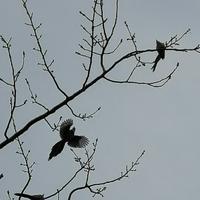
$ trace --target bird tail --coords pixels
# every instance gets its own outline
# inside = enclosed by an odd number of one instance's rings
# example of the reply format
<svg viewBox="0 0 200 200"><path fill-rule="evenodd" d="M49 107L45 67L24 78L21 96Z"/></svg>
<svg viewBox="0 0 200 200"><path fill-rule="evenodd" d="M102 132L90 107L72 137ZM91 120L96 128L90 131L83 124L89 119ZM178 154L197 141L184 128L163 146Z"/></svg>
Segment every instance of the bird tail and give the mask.
<svg viewBox="0 0 200 200"><path fill-rule="evenodd" d="M154 64L151 69L152 69L153 73L155 71L156 67L156 63L154 63Z"/></svg>
<svg viewBox="0 0 200 200"><path fill-rule="evenodd" d="M58 142L52 147L50 154L49 155L48 161L49 160L53 159L51 158L54 157L61 153L65 145L66 141L64 140L62 140Z"/></svg>
<svg viewBox="0 0 200 200"><path fill-rule="evenodd" d="M153 73L155 71L157 64L161 58L160 57L159 55L158 55L155 60L154 63L154 64L151 69L152 69Z"/></svg>

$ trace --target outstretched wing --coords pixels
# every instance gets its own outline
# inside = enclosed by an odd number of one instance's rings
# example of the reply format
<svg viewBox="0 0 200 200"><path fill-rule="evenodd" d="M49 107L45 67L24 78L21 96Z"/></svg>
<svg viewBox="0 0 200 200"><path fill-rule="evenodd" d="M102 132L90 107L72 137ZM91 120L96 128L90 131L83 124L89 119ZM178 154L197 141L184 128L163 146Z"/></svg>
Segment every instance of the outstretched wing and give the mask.
<svg viewBox="0 0 200 200"><path fill-rule="evenodd" d="M48 160L52 159L52 157L54 157L58 155L60 153L61 153L65 145L65 140L62 140L58 142L53 146L49 155L49 159Z"/></svg>
<svg viewBox="0 0 200 200"><path fill-rule="evenodd" d="M87 146L89 142L89 139L87 137L83 136L77 136L75 135L74 137L70 138L69 142L68 140L68 145L75 148L83 148Z"/></svg>
<svg viewBox="0 0 200 200"><path fill-rule="evenodd" d="M60 127L60 135L61 139L65 139L66 140L68 136L69 133L70 135L70 128L73 124L73 120L72 119L68 119L63 122L62 123Z"/></svg>

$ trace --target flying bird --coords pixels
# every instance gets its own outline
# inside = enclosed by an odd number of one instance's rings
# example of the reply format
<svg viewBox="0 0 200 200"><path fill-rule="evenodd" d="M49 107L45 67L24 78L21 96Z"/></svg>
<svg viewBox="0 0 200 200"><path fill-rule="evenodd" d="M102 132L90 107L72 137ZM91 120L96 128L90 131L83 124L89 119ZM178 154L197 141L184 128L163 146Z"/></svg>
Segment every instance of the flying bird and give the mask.
<svg viewBox="0 0 200 200"><path fill-rule="evenodd" d="M73 121L72 119L68 119L62 123L60 127L60 136L61 140L55 144L52 148L50 153L49 156L48 160L51 160L53 156L54 157L61 153L66 143L70 146L74 148L82 148L88 145L89 141L89 140L87 137L83 136L74 135L75 131L75 127L71 128L72 124L73 126Z"/></svg>
<svg viewBox="0 0 200 200"><path fill-rule="evenodd" d="M27 198L31 200L44 200L44 195L39 195L41 194L35 195L23 194L19 193L15 193L16 196Z"/></svg>
<svg viewBox="0 0 200 200"><path fill-rule="evenodd" d="M165 57L165 51L166 47L164 43L160 42L157 40L156 41L156 49L158 53L158 54L154 62L154 64L151 69L153 70L153 73L155 71L157 64L160 60L160 59L164 59Z"/></svg>

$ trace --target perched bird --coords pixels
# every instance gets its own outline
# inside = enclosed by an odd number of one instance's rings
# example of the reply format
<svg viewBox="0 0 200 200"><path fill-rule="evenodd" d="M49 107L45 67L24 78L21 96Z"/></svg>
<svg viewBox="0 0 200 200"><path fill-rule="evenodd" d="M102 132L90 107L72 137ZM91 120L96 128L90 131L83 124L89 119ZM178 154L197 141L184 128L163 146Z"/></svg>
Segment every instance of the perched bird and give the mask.
<svg viewBox="0 0 200 200"><path fill-rule="evenodd" d="M157 64L160 60L161 58L164 59L165 57L165 51L166 47L164 43L160 42L157 40L156 41L156 49L158 53L158 54L154 62L154 64L151 69L153 70L153 73L155 71Z"/></svg>
<svg viewBox="0 0 200 200"><path fill-rule="evenodd" d="M23 194L19 193L15 193L16 196L27 198L31 200L44 200L44 195L39 195L41 194L35 195Z"/></svg>
<svg viewBox="0 0 200 200"><path fill-rule="evenodd" d="M89 140L87 137L83 136L74 135L75 131L75 127L71 128L72 124L73 126L73 121L72 119L68 119L61 124L60 129L60 134L61 140L58 142L53 146L49 155L49 160L56 156L60 153L61 153L66 143L70 146L76 148L82 148L86 146L89 142Z"/></svg>

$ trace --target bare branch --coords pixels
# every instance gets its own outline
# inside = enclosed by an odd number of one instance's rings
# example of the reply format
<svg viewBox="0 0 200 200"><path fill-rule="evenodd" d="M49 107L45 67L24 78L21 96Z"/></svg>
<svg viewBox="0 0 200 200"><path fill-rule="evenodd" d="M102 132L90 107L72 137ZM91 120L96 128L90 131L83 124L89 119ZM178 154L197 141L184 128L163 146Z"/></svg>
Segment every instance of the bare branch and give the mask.
<svg viewBox="0 0 200 200"><path fill-rule="evenodd" d="M25 169L21 170L28 175L27 180L21 192L22 193L24 192L30 183L31 179L32 179L32 175L33 169L32 169L35 164L35 162L34 162L30 164L29 161L29 155L30 151L29 149L27 153L25 153L23 146L23 141L22 143L19 138L16 139L19 147L19 151L15 152L20 155L21 155L24 161L24 162L20 164L20 165L24 167ZM16 132L17 132L16 124L15 123L14 118L12 118L13 125L15 133ZM21 198L22 197L18 198L21 199Z"/></svg>
<svg viewBox="0 0 200 200"><path fill-rule="evenodd" d="M20 164L22 166L26 168L23 170L22 171L27 174L28 177L26 183L23 188L21 192L21 193L25 193L24 192L30 183L31 179L32 179L32 175L33 169L32 169L35 164L35 162L34 162L30 164L29 161L29 155L30 151L29 149L27 153L25 153L23 146L23 141L22 143L18 137L17 140L16 138L19 147L19 151L15 152L18 154L22 156L24 161L24 162Z"/></svg>
<svg viewBox="0 0 200 200"><path fill-rule="evenodd" d="M49 116L62 107L71 101L92 86L97 82L103 78L114 68L120 63L125 60L138 54L142 54L144 53L157 51L154 49L145 49L147 50L134 51L126 54L117 60L106 70L101 74L85 85L85 87L80 89L70 96L44 113L35 118L30 121L22 128L17 132L7 139L1 143L0 144L0 149L2 148L24 133L33 125L39 121L42 120L48 116ZM193 52L196 47L195 48L183 49L165 49L168 50L172 51L189 52ZM156 81L145 85L153 86L151 85L161 81ZM172 77L167 77L169 78L165 78L162 80L166 80ZM139 84L143 84L145 83L141 83Z"/></svg>
<svg viewBox="0 0 200 200"><path fill-rule="evenodd" d="M36 117L28 122L18 131L12 135L4 141L0 143L0 149L2 148L27 131L28 129L36 123L46 118L62 107L66 105L100 80L102 79L106 79L114 82L121 83L121 81L115 80L109 80L108 75L117 65L130 58L149 53L157 51L156 49L152 49L138 50L132 51L125 54L121 57L113 62L110 66L105 67L104 58L106 51L105 51L110 40L114 33L115 28L117 23L118 11L118 0L116 0L116 7L115 18L110 35L107 34L107 40L104 33L101 35L102 39L101 40L103 45L101 51L100 61L99 65L101 66L103 72L89 81L90 72L92 65L93 61L94 49L92 49L95 44L100 44L96 35L94 31L93 33L88 32L89 36L92 36L91 39L92 42L91 47L90 63L88 67L84 65L87 73L87 75L82 87L78 90L74 92L71 96L65 96L65 99L60 102L56 105L51 108L44 108L46 112ZM140 82L130 81L130 79L133 75L135 69L133 68L129 75L127 75L127 79L122 81L122 83L127 82L138 84L147 85L155 87L161 87L169 81L171 77L174 73L178 66L174 70L174 71L165 77L155 81L149 82L142 81ZM96 11L98 6L103 9L103 0L98 1L96 0L94 1L94 5L93 10L96 14L92 16L102 17L102 26L104 26L106 32L106 28L104 24L105 18L102 13L100 8L100 12ZM180 49L174 48L167 48L166 51L192 52L196 52L199 53L200 46L198 45L193 48L178 48ZM26 5L26 1L22 0L25 9L29 18L30 24L34 30L34 36L37 32L35 29L39 27L33 25L33 15L28 10ZM40 48L41 44L40 43L39 36L35 36L38 44L38 48L40 52L43 56L42 56L44 63L43 63L49 71L47 63L45 65L45 57L46 51L43 52L42 48ZM95 23L93 23L92 30L95 31ZM139 64L135 66L137 69L140 65ZM141 59L138 56L140 62L142 63ZM8 130L6 127L6 134ZM183 39L183 36L179 37ZM93 17L92 20L96 18ZM178 41L180 41L179 39L178 37Z"/></svg>
<svg viewBox="0 0 200 200"><path fill-rule="evenodd" d="M42 36L40 35L38 35L38 30L41 26L42 25L41 22L38 26L34 25L33 18L33 13L30 13L29 9L27 7L27 1L23 0L22 0L23 6L29 19L29 23L27 24L32 27L33 32L32 36L36 39L36 42L38 47L37 51L40 53L42 61L43 61L42 65L46 68L45 69L48 73L52 79L54 83L55 84L57 89L66 97L67 97L67 94L62 90L57 82L57 81L54 75L52 70L50 70L51 65L53 64L54 60L51 61L50 64L47 64L46 58L45 56L47 52L47 50L44 51L41 44L40 40Z"/></svg>
<svg viewBox="0 0 200 200"><path fill-rule="evenodd" d="M93 165L91 168L91 159L90 162L88 162L86 170L86 182L84 186L78 187L72 190L69 195L68 198L68 200L70 200L73 194L78 191L86 189L89 189L90 192L93 193L93 196L97 195L101 195L103 198L103 196L102 192L106 190L106 185L116 182L128 177L131 172L135 172L136 170L136 166L140 165L139 164L140 159L142 158L145 152L145 149L136 160L136 161L131 163L130 167L126 166L125 171L123 172L121 172L120 176L117 177L113 179L97 183L89 184L89 176L90 172L94 170L94 169ZM80 164L81 166L82 164L82 162L81 162L79 157L75 154L75 156L79 159L77 159ZM93 189L94 186L97 189ZM104 187L99 187L102 186Z"/></svg>
<svg viewBox="0 0 200 200"><path fill-rule="evenodd" d="M17 72L15 75L15 82L17 82L17 80L20 74L24 67L25 57L25 53L23 50L22 57L22 63L21 67Z"/></svg>
<svg viewBox="0 0 200 200"><path fill-rule="evenodd" d="M11 37L8 41L2 36L0 36L1 39L4 44L4 48L8 49L7 50L8 55L11 69L12 79L12 97L10 99L10 103L11 107L10 116L8 120L8 122L5 129L4 134L5 138L8 139L7 133L11 123L12 117L13 119L14 112L16 108L17 95L16 84L17 79L15 79L16 75L15 73L15 69L12 58L11 49Z"/></svg>
<svg viewBox="0 0 200 200"><path fill-rule="evenodd" d="M92 65L93 61L93 57L94 53L93 54L94 49L94 45L95 31L94 32L95 26L95 19L96 11L95 13L96 9L98 0L95 0L94 3L93 11L93 15L91 21L92 25L91 26L91 36L90 34L91 42L90 57L88 68L87 73L87 75L83 84L83 88L84 88L90 76Z"/></svg>
<svg viewBox="0 0 200 200"><path fill-rule="evenodd" d="M178 42L189 33L191 32L191 29L190 28L186 30L183 34L178 37L178 35L176 35L170 38L170 39L167 43L166 41L166 45L165 43L166 47L172 47L173 48L175 46L180 45Z"/></svg>
<svg viewBox="0 0 200 200"><path fill-rule="evenodd" d="M102 107L98 107L98 109L92 113L91 114L83 113L85 114L78 113L80 114L76 114L71 107L67 104L67 106L70 110L73 115L78 118L82 119L84 121L87 119L93 118L93 117L101 108Z"/></svg>
<svg viewBox="0 0 200 200"><path fill-rule="evenodd" d="M80 14L90 22L92 23L92 21L86 14L81 11L79 11Z"/></svg>
<svg viewBox="0 0 200 200"><path fill-rule="evenodd" d="M104 79L113 83L124 84L131 84L146 85L153 87L161 87L165 85L171 78L172 76L175 72L179 66L179 63L177 63L176 66L167 76L156 81L148 82L144 82L132 81L128 80L131 78L129 76L127 80L123 80L119 81L120 80L115 80L108 78L104 76ZM136 68L138 66L136 66L131 73L133 73L133 72Z"/></svg>
<svg viewBox="0 0 200 200"><path fill-rule="evenodd" d="M94 155L96 151L98 140L97 138L94 144L93 142L93 147L94 147L92 152L90 156L89 156L85 162L82 162L81 160L74 151L73 149L70 149L75 156L75 162L78 162L80 165L80 167L69 180L70 181L67 181L60 189L56 189L58 190L54 193L44 198L46 199L50 198L56 195L66 188L78 175L80 172L84 170L88 163L92 160Z"/></svg>
<svg viewBox="0 0 200 200"><path fill-rule="evenodd" d="M10 83L1 78L0 77L0 81L9 86L13 87L13 84Z"/></svg>
<svg viewBox="0 0 200 200"><path fill-rule="evenodd" d="M53 131L57 130L58 131L59 131L58 128L60 125L61 119L62 121L62 116L60 116L58 122L53 124L52 126L50 123L46 118L44 119L45 121L52 130Z"/></svg>
<svg viewBox="0 0 200 200"><path fill-rule="evenodd" d="M38 98L37 94L33 94L30 84L28 80L29 79L25 79L26 83L28 87L28 89L30 93L32 101L32 103L34 103L38 105L44 109L44 110L48 111L49 110L46 106L39 102L38 103L37 96Z"/></svg>
<svg viewBox="0 0 200 200"><path fill-rule="evenodd" d="M100 80L108 81L113 83L124 84L134 84L145 85L156 88L162 87L170 80L177 70L179 66L178 62L170 72L155 80L151 81L135 81L134 76L136 71L153 63L154 62L144 61L141 56L157 52L158 49L149 49L139 50L136 41L136 36L131 31L131 29L125 21L125 27L128 33L128 37L127 41L132 43L133 49L129 50L122 54L110 64L106 63L108 57L111 58L111 55L118 51L120 46L124 40L120 40L111 45L111 41L114 37L117 25L119 14L119 0L115 0L114 16L111 25L107 26L109 22L108 17L104 15L104 0L93 0L92 13L91 17L80 11L81 16L86 20L90 27L83 25L80 26L86 34L86 38L83 39L83 45L79 44L80 51L75 52L78 55L87 59L82 65L85 71L85 76L79 89L68 95L60 86L56 78L52 69L55 60L47 61L47 49L43 48L42 43L42 34L39 33L42 24L35 25L34 14L27 8L27 0L21 0L29 21L25 24L33 30L31 36L35 41L37 46L32 49L42 58L37 64L51 79L53 84L59 92L64 95L62 101L49 108L38 101L38 96L34 93L28 80L26 81L32 102L42 108L44 112L36 117L27 122L18 131L15 122L15 110L26 104L27 100L19 104L17 101L17 89L16 84L25 65L25 51L22 55L22 63L16 71L13 61L11 51L11 37L8 41L2 36L0 36L3 46L7 51L12 80L8 82L5 78L0 78L1 82L11 88L10 107L9 119L4 132L5 140L0 143L0 150L13 141L17 140L19 148L18 154L24 159L21 165L28 177L21 193L25 191L29 185L32 177L32 172L35 162L30 163L29 158L30 149L28 152L24 152L23 142L20 141L19 137L26 132L31 127L39 121L44 120L52 131L59 131L60 124L62 116L58 119L56 123L51 122L48 117L66 105L74 117L84 120L91 118L102 108L100 107L93 112L88 114L79 114L70 106L70 102L86 91L88 89L93 86ZM78 191L86 189L94 196L98 195L102 196L108 185L124 179L130 176L131 172L135 172L138 165L145 152L144 150L135 161L125 167L121 174L113 178L99 182L90 183L91 173L95 171L95 167L92 162L96 152L98 139L96 141L91 152L85 148L85 157L80 157L72 148L71 151L74 155L74 159L79 168L72 174L70 179L66 180L62 185L51 194L44 199L50 198L54 196L60 199L60 193L64 191L78 176L82 172L85 174L83 185L72 190L69 194L68 199L70 200L73 194ZM164 51L173 51L186 53L191 52L200 53L200 45L190 48L176 48L182 40L190 31L190 28L182 34L171 37L169 41L164 44ZM134 58L134 64L122 80L112 79L108 77L120 63ZM8 137L8 132L12 126L14 130L10 137ZM9 191L8 193L9 200L11 198ZM4 175L0 174L0 180ZM96 57L98 62L94 63ZM100 68L100 72L95 70ZM92 73L93 71L99 74Z"/></svg>

